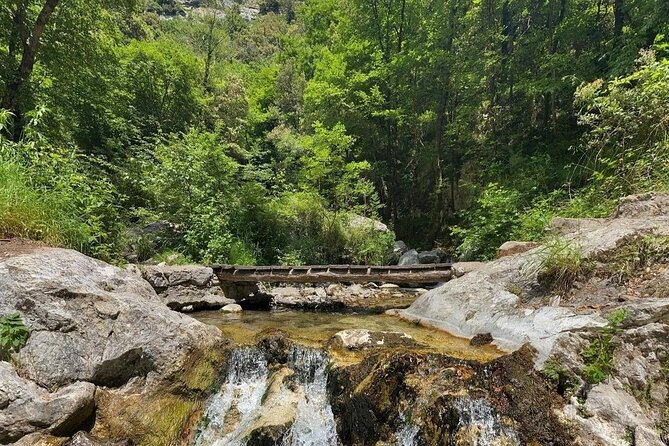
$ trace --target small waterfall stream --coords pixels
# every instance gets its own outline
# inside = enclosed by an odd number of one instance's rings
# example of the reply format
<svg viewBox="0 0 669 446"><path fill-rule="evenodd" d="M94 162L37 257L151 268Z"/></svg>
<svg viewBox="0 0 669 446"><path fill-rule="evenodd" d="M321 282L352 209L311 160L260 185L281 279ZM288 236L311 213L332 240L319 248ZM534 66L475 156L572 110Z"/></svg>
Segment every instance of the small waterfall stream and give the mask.
<svg viewBox="0 0 669 446"><path fill-rule="evenodd" d="M419 432L418 426L413 425L407 422L396 432L395 436L396 440L393 446L417 446L417 436Z"/></svg>
<svg viewBox="0 0 669 446"><path fill-rule="evenodd" d="M233 351L227 376L221 390L211 398L194 441L194 446L244 446L247 442L247 436L254 423L267 411L265 398L271 385L272 378L263 351L253 347L242 347ZM297 396L294 422L282 440L282 446L337 446L338 443L334 416L327 396L327 371L329 359L326 353L320 350L295 345L289 352L288 366L293 372L298 391L292 391L284 387L279 392L278 400L286 399L293 395Z"/></svg>
<svg viewBox="0 0 669 446"><path fill-rule="evenodd" d="M455 409L459 412L460 427L467 427L476 426L477 434L476 446L494 446L499 445L502 438L505 442L500 444L510 445L519 445L520 442L515 432L502 424L500 417L488 403L483 399L458 398L455 402Z"/></svg>
<svg viewBox="0 0 669 446"><path fill-rule="evenodd" d="M327 389L327 369L329 360L326 354L319 350L296 346L291 350L289 365L295 372L299 382L304 390L303 396L298 402L295 421L283 442L283 446L337 446L336 426L333 412L328 400Z"/></svg>
<svg viewBox="0 0 669 446"><path fill-rule="evenodd" d="M194 446L240 446L246 443L239 436L243 434L246 426L248 426L262 406L262 399L267 389L269 370L264 355L259 349L251 347L244 347L233 350L231 357L227 378L220 391L213 396L204 415L204 420L196 436Z"/></svg>

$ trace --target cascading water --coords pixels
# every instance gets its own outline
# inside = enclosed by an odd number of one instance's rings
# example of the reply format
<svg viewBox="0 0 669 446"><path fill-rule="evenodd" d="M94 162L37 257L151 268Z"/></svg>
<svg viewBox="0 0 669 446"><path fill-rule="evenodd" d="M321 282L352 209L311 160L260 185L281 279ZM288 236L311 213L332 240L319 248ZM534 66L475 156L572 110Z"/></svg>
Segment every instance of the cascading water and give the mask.
<svg viewBox="0 0 669 446"><path fill-rule="evenodd" d="M204 420L195 438L195 446L240 446L246 442L239 436L244 432L244 428L254 419L255 415L261 407L262 398L268 386L268 365L263 353L258 348L244 347L233 350L230 361L230 366L226 380L221 390L213 396L204 415Z"/></svg>
<svg viewBox="0 0 669 446"><path fill-rule="evenodd" d="M298 402L295 420L288 434L283 441L283 446L337 446L336 426L334 417L327 395L327 369L329 362L328 356L320 350L295 346L290 353L289 365L294 371L299 383L303 390L303 395Z"/></svg>
<svg viewBox="0 0 669 446"><path fill-rule="evenodd" d="M393 446L417 446L417 435L419 432L419 427L406 422L397 432L395 435L396 440Z"/></svg>
<svg viewBox="0 0 669 446"><path fill-rule="evenodd" d="M499 416L487 402L483 399L458 398L453 405L458 412L460 421L459 422L459 427L477 426L478 430L476 446L494 446L500 444L500 439L504 439L508 445L516 445L520 444L519 440L515 432L502 424Z"/></svg>
<svg viewBox="0 0 669 446"><path fill-rule="evenodd" d="M292 369L294 382L298 385L299 391L291 390L284 385L270 402L264 401L276 374L270 375L267 362L262 351L256 348L246 347L234 350L231 356L229 370L225 382L220 391L211 398L202 423L195 437L194 446L242 446L246 444L249 429L268 412L276 401L286 401L292 397L296 397L294 421L282 441L281 446L334 446L338 445L335 420L327 395L327 371L329 360L327 354L320 350L298 346L294 346L289 353L288 367Z"/></svg>

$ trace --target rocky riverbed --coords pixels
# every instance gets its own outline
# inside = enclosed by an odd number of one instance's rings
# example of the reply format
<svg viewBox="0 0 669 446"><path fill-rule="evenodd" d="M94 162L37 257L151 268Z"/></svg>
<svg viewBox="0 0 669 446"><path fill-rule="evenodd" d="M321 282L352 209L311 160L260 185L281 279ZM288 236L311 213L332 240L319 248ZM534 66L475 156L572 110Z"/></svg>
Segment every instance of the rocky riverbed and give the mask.
<svg viewBox="0 0 669 446"><path fill-rule="evenodd" d="M185 312L219 309L230 304L238 304L244 309L295 309L325 311L343 311L373 313L382 313L389 309L406 308L427 290L419 287L401 287L395 284L343 284L335 283L313 284L221 284L211 268L206 266L192 265L130 265L127 269L146 280L155 290L159 298L170 308L178 311Z"/></svg>
<svg viewBox="0 0 669 446"><path fill-rule="evenodd" d="M409 307L382 315L333 313L329 302L336 291L299 290L269 306L285 311L243 311L237 314L177 312L199 298L205 308L215 308L231 297L217 291L215 280L204 267L175 267L167 270L120 269L73 251L18 242L0 243L0 315L18 312L31 333L24 347L0 361L0 444L37 445L224 445L355 445L667 445L669 437L669 195L651 194L623 199L614 217L598 220L555 219L544 245L507 244L496 261L462 266L457 278L432 290L413 293ZM368 287L378 293L400 293L397 287ZM304 312L304 308L330 310L323 313ZM182 287L178 294L163 295L174 287ZM460 338L434 330L443 329Z"/></svg>
<svg viewBox="0 0 669 446"><path fill-rule="evenodd" d="M569 401L561 412L565 421L580 428L576 440L577 444L622 446L633 445L663 446L669 442L669 402L667 398L669 379L669 249L669 194L644 194L623 199L614 215L606 219L556 219L551 222L546 244L526 250L520 249L423 295L407 309L392 312L408 320L446 330L458 336L470 337L483 332L492 334L495 344L506 350L516 350L527 343L537 351L533 366L552 378L556 387Z"/></svg>

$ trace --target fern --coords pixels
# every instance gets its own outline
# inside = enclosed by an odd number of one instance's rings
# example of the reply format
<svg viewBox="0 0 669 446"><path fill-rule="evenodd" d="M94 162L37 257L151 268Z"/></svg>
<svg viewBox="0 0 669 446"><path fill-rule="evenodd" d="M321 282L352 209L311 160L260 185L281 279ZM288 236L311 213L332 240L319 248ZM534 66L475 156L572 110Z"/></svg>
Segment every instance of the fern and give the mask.
<svg viewBox="0 0 669 446"><path fill-rule="evenodd" d="M17 352L24 347L30 335L30 333L23 321L20 314L16 312L0 318L0 360L7 360L13 352Z"/></svg>

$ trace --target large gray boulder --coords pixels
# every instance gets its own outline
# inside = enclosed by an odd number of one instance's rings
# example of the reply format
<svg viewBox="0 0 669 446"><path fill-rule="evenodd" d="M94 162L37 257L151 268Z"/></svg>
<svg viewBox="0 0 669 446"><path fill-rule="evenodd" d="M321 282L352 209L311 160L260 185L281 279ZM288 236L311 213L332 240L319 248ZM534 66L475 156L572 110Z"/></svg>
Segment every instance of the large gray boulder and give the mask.
<svg viewBox="0 0 669 446"><path fill-rule="evenodd" d="M418 259L420 264L436 264L440 262L441 258L437 251L425 251L418 253Z"/></svg>
<svg viewBox="0 0 669 446"><path fill-rule="evenodd" d="M206 287L210 286L215 277L212 267L197 265L174 265L170 266L150 265L141 265L140 269L145 280L149 282L154 289L159 290L170 287L181 286L185 286Z"/></svg>
<svg viewBox="0 0 669 446"><path fill-rule="evenodd" d="M499 347L511 351L518 349L529 341L539 352L538 363L543 363L560 334L571 330L589 327L602 327L607 323L596 311L587 311L580 314L569 308L545 306L535 307L525 306L520 296L514 293L521 282L536 280L536 277L526 276L523 270L529 260L525 255L503 258L485 265L422 295L407 309L396 312L403 318L435 327L466 338L471 338L480 333L490 333Z"/></svg>
<svg viewBox="0 0 669 446"><path fill-rule="evenodd" d="M669 193L647 192L649 193L638 194L625 197L620 200L615 213L615 218L633 218L652 217L665 215L669 215Z"/></svg>
<svg viewBox="0 0 669 446"><path fill-rule="evenodd" d="M398 262L398 265L402 266L407 265L416 265L420 263L418 253L415 249L411 249L405 253L401 256Z"/></svg>
<svg viewBox="0 0 669 446"><path fill-rule="evenodd" d="M557 339L562 335L577 330L584 330L603 326L607 322L596 309L559 304L559 300L555 300L554 305L546 306L546 301L554 296L537 296L535 291L538 287L537 270L541 260L547 253L541 246L527 251L500 258L424 294L415 301L408 309L398 312L403 317L448 331L456 335L470 338L480 332L491 332L497 345L504 349L515 350L529 341L538 351L537 366L545 361ZM669 216L656 212L664 209L665 195L656 194L651 197L653 202L642 203L638 200L634 201L636 208L643 210L641 216L636 216L629 209L623 212L619 211L619 217L604 219L554 219L549 228L553 235L571 243L579 249L583 258L597 259L614 252L624 243L651 234L655 236L669 236ZM656 316L658 310L651 308L650 312Z"/></svg>
<svg viewBox="0 0 669 446"><path fill-rule="evenodd" d="M408 248L404 241L399 240L395 242L393 248L389 253L387 259L387 263L390 265L394 265L398 263L402 255L408 251Z"/></svg>
<svg viewBox="0 0 669 446"><path fill-rule="evenodd" d="M0 249L0 315L20 311L32 334L27 343L17 356L21 375L48 389L52 390L80 381L111 387L120 386L134 377L145 377L150 382L167 378L180 371L188 353L194 350L211 348L220 341L220 332L191 318L171 311L160 300L149 284L131 273L88 257L73 250L39 247L33 247L2 257L2 246Z"/></svg>
<svg viewBox="0 0 669 446"><path fill-rule="evenodd" d="M233 299L228 297L220 286L218 280L211 267L199 265L175 265L171 266L161 265L144 265L138 266L134 265L128 269L139 270L140 275L150 284L158 294L159 299L170 308L177 311L219 309L223 306L237 302Z"/></svg>
<svg viewBox="0 0 669 446"><path fill-rule="evenodd" d="M15 441L26 435L39 430L45 430L55 435L65 434L75 430L92 416L94 409L95 384L83 382L73 383L54 392L50 392L31 381L20 377L12 365L6 362L0 362L0 445Z"/></svg>
<svg viewBox="0 0 669 446"><path fill-rule="evenodd" d="M625 390L620 382L614 378L610 382L597 384L589 393L586 400L582 406L571 404L564 408L565 417L575 421L584 432L591 437L590 444L613 446L627 446L631 444L643 446L666 446L653 427L653 422L647 416L637 400ZM630 443L629 438L634 438L634 442Z"/></svg>
<svg viewBox="0 0 669 446"><path fill-rule="evenodd" d="M507 241L501 245L498 249L497 254L497 258L513 255L519 254L530 250L535 248L539 246L539 244L535 242L515 241Z"/></svg>
<svg viewBox="0 0 669 446"><path fill-rule="evenodd" d="M651 240L662 245L669 235L669 194L647 194L623 199L615 215L605 219L554 219L548 229L553 235L579 249L581 262L595 269L595 273L585 275L566 293L556 292L539 285L538 270L551 249L537 247L524 252L515 252L488 263L419 297L411 307L398 313L405 318L447 330L457 335L470 337L479 332L490 332L498 346L513 351L527 342L538 351L534 367L551 367L570 381L571 397L561 413L578 431L578 440L574 444L600 446L628 445L661 446L667 442L666 414L669 409L669 390L666 378L666 365L669 360L669 276L666 256L660 256L641 268L629 267L633 276L627 281L618 279L616 272L627 267L626 262L642 262L629 253L643 255L642 247ZM593 379L586 373L583 352L592 347L593 340L601 338L599 327L608 324L604 316L614 311L624 310L627 317L612 339L611 373L606 380L594 386L584 384L586 379Z"/></svg>
<svg viewBox="0 0 669 446"><path fill-rule="evenodd" d="M350 227L355 229L364 228L371 228L376 231L385 233L390 232L390 230L387 225L386 225L380 221L356 214L352 214L349 218L348 223Z"/></svg>
<svg viewBox="0 0 669 446"><path fill-rule="evenodd" d="M177 286L168 288L163 292L157 295L163 303L173 310L182 311L186 308L190 307L195 310L200 310L219 309L226 305L235 303L236 301L227 297L220 287L204 288L199 288L191 286Z"/></svg>

